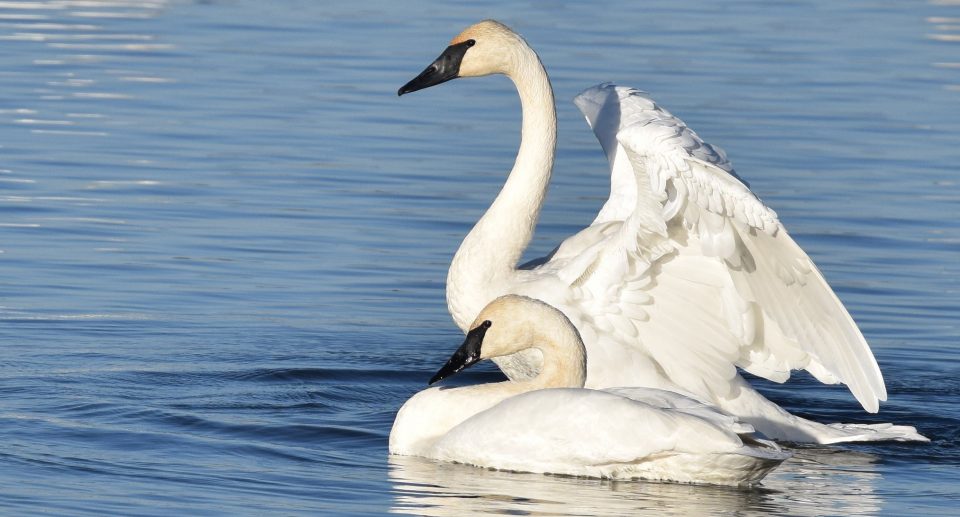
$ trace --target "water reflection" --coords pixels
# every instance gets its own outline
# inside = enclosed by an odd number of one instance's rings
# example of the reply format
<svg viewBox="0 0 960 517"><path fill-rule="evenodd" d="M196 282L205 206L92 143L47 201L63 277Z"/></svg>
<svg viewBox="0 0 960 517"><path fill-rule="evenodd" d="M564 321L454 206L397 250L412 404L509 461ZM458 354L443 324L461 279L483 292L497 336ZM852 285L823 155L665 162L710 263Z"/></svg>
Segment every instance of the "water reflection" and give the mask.
<svg viewBox="0 0 960 517"><path fill-rule="evenodd" d="M588 515L600 513L610 515L696 515L719 514L755 515L765 514L814 515L833 514L856 515L872 514L882 509L882 499L876 494L875 486L880 477L875 468L877 456L839 449L816 447L795 450L795 456L768 478L762 486L749 489L713 486L629 481L611 481L495 471L410 457L389 457L389 472L394 500L392 513L441 516L486 513L507 513L557 515Z"/></svg>
<svg viewBox="0 0 960 517"><path fill-rule="evenodd" d="M38 56L7 74L14 78L34 78L45 75L50 78L42 83L22 83L22 87L33 95L19 95L23 98L33 98L35 105L15 108L31 115L8 120L13 124L30 128L30 133L104 137L111 133L103 129L105 102L134 98L122 84L136 82L170 82L165 78L128 70L105 70L93 65L108 62L115 65L120 61L126 66L139 63L135 56L171 50L173 45L157 41L155 35L123 30L122 22L126 20L141 20L158 16L167 6L167 0L109 0L91 1L52 0L35 2L0 2L0 41L5 45L39 45L30 54ZM84 108L90 112L80 113L64 111L69 100L90 101Z"/></svg>
<svg viewBox="0 0 960 517"><path fill-rule="evenodd" d="M937 41L950 42L960 42L960 17L927 17L927 22L931 24L933 31L927 35L929 38ZM960 1L955 5L960 6Z"/></svg>
<svg viewBox="0 0 960 517"><path fill-rule="evenodd" d="M935 41L952 44L960 43L960 16L952 15L954 16L931 16L926 18L931 30L927 35L928 38ZM958 14L955 9L960 6L960 0L932 0L931 4L945 8L953 8L946 12L953 14ZM960 61L943 61L932 63L935 67L955 70L960 68ZM947 84L946 89L953 91L960 91L960 84Z"/></svg>

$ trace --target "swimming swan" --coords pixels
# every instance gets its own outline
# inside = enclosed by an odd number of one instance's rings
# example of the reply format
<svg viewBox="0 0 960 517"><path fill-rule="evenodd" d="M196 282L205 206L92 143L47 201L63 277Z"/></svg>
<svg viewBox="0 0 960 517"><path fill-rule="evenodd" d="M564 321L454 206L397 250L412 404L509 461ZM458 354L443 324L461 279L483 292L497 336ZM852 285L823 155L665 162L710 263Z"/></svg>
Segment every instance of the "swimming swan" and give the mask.
<svg viewBox="0 0 960 517"><path fill-rule="evenodd" d="M507 292L539 298L561 310L579 330L589 352L586 387L643 386L690 393L748 421L770 438L823 443L875 440L926 440L910 426L837 424L825 425L796 417L760 395L738 374L737 367L779 383L788 379L793 369L805 369L823 383L845 383L867 412L875 413L887 395L879 367L859 329L809 257L789 236L774 212L763 204L737 176L721 150L702 141L697 134L639 90L604 84L586 90L574 99L598 138L611 166L611 196L590 226L567 239L547 257L516 267L531 238L551 176L557 132L553 90L538 56L519 35L497 21L485 20L462 31L428 68L397 91L401 95L458 78L504 74L515 83L522 105L522 137L516 161L499 195L461 244L449 268L446 301L456 324L465 331L486 303ZM530 378L540 367L537 352L529 351L495 360L510 379Z"/></svg>
<svg viewBox="0 0 960 517"><path fill-rule="evenodd" d="M432 387L413 395L399 410L389 440L390 454L419 456L505 470L610 478L634 478L738 485L756 483L789 456L774 443L751 436L754 429L730 415L680 394L646 388L619 388L601 391L583 388L586 376L586 350L574 326L560 311L540 301L512 294L498 298L481 311L462 345L430 381L430 385L484 359L500 357L530 348L539 349L543 365L535 378L454 388Z"/></svg>

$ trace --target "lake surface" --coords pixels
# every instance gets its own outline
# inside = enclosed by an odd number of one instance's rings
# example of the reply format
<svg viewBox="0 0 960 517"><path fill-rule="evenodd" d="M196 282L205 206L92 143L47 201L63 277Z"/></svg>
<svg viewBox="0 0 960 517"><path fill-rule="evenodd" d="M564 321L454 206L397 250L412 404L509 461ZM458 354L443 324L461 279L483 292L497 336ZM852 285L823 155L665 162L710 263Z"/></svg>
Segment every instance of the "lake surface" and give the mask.
<svg viewBox="0 0 960 517"><path fill-rule="evenodd" d="M0 2L0 494L0 514L143 515L382 513L640 514L953 515L960 502L960 7L956 0L914 1L679 2L663 0L639 3L392 2L48 0ZM445 271L460 240L494 197L512 163L519 134L519 101L506 78L460 81L398 99L395 89L422 70L464 26L486 17L496 17L520 31L538 50L556 86L560 131L554 183L528 256L538 256L593 219L609 188L602 153L570 99L581 90L605 79L643 88L708 140L725 148L737 169L816 261L863 329L884 372L890 397L878 415L865 414L843 386L823 386L800 374L784 386L756 381L769 397L800 415L823 421L909 423L933 439L932 443L791 447L796 455L754 490L504 473L386 455L386 440L396 409L431 376L463 338L445 310ZM499 375L490 366L464 375L463 382L483 382Z"/></svg>

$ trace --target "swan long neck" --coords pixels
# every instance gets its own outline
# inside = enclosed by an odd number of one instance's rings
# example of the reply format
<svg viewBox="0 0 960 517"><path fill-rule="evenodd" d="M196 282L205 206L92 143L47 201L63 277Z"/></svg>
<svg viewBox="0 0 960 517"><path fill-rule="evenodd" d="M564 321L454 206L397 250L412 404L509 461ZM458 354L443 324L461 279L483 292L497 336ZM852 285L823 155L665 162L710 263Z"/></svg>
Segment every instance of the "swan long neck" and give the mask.
<svg viewBox="0 0 960 517"><path fill-rule="evenodd" d="M505 73L516 85L522 105L522 121L521 142L514 166L498 196L463 241L452 262L447 278L447 300L450 311L459 327L465 331L478 312L497 295L503 294L502 286L511 280L524 250L530 242L547 190L551 175L556 142L557 124L553 92L546 72L535 52L520 39L514 50L513 66Z"/></svg>

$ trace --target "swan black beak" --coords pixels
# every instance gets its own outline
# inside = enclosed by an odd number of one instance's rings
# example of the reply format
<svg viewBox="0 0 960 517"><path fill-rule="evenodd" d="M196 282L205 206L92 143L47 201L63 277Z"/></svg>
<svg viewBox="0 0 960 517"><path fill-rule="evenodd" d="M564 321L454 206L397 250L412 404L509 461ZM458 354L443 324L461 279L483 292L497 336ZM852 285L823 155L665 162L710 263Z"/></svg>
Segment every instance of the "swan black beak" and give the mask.
<svg viewBox="0 0 960 517"><path fill-rule="evenodd" d="M467 368L480 360L481 348L484 336L487 330L491 325L490 321L485 321L475 328L468 332L464 342L454 353L442 368L432 377L428 383L430 385L455 374L462 370Z"/></svg>
<svg viewBox="0 0 960 517"><path fill-rule="evenodd" d="M438 58L419 75L407 83L398 90L398 96L440 84L458 77L461 63L466 51L475 44L475 40L468 40L460 43L448 46Z"/></svg>

